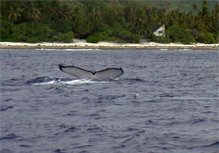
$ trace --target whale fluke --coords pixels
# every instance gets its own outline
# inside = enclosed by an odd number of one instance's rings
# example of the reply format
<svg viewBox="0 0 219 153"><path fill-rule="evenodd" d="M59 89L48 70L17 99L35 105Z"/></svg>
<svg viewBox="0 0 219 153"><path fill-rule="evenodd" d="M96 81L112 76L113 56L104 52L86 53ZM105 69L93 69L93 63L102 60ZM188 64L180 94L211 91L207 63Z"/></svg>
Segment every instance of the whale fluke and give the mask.
<svg viewBox="0 0 219 153"><path fill-rule="evenodd" d="M72 75L79 79L83 79L100 80L112 80L122 75L124 72L122 68L109 68L98 71L90 71L83 69L79 67L73 66L68 66L60 64L59 67L60 70L64 72Z"/></svg>

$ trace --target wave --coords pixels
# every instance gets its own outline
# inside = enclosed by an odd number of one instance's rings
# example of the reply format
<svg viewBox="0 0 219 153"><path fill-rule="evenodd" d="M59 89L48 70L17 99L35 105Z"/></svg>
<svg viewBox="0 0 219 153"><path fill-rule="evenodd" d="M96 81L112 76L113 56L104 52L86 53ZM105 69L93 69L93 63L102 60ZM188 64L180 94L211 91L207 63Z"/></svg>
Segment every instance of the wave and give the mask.
<svg viewBox="0 0 219 153"><path fill-rule="evenodd" d="M82 49L78 48L77 50L77 48L73 49L55 49L43 48L39 48L41 49L37 49L35 50L47 51L45 50L50 51L48 50L53 51L60 51L60 50L64 51L62 50L67 51L86 51L97 50L101 50L99 49L94 49L90 48L86 49Z"/></svg>
<svg viewBox="0 0 219 153"><path fill-rule="evenodd" d="M213 147L217 147L217 149L219 145L219 141L217 140L214 141L206 144L196 145L198 146L191 146L187 148L190 149L201 148L204 149L202 148Z"/></svg>
<svg viewBox="0 0 219 153"><path fill-rule="evenodd" d="M64 84L70 85L81 84L85 84L102 83L106 83L106 81L97 81L82 79L77 79L75 80L67 78L56 78L45 76L41 77L37 77L33 79L29 80L24 83L27 85L66 85Z"/></svg>
<svg viewBox="0 0 219 153"><path fill-rule="evenodd" d="M63 49L66 51L84 51L97 50L101 50L99 49L94 49L90 48L86 49L81 49L77 48L79 49Z"/></svg>
<svg viewBox="0 0 219 153"><path fill-rule="evenodd" d="M5 135L7 136L0 137L0 140L13 140L18 138L20 136L15 135L17 134L11 133L9 134Z"/></svg>
<svg viewBox="0 0 219 153"><path fill-rule="evenodd" d="M170 97L169 98L171 98L175 100L218 100L219 98L217 97L199 97L185 96L180 97L176 96L174 96ZM167 95L166 97L163 98L168 98L169 97Z"/></svg>
<svg viewBox="0 0 219 153"><path fill-rule="evenodd" d="M0 106L0 111L8 111L6 110L11 109L15 106Z"/></svg>
<svg viewBox="0 0 219 153"><path fill-rule="evenodd" d="M124 81L135 83L140 82L145 83L146 81L142 79L138 78L125 78Z"/></svg>

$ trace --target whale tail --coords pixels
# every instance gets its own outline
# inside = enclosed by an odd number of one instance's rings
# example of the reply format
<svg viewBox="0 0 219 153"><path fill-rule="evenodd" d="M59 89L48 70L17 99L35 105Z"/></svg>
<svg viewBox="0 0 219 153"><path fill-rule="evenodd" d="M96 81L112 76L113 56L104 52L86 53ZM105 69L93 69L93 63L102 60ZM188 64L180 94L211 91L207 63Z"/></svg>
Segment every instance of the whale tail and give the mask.
<svg viewBox="0 0 219 153"><path fill-rule="evenodd" d="M60 70L66 73L70 74L79 79L83 79L100 80L112 80L122 75L124 72L122 68L109 68L98 71L90 71L74 66L67 66L60 64L59 67Z"/></svg>

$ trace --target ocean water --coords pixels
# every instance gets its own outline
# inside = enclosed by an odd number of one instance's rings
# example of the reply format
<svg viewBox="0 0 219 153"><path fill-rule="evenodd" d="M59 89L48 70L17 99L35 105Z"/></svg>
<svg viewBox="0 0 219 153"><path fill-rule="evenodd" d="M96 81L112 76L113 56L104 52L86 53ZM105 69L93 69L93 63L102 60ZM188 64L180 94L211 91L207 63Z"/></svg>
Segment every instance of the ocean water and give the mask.
<svg viewBox="0 0 219 153"><path fill-rule="evenodd" d="M1 101L0 110L0 153L7 153L218 153L219 146L218 133L219 83L219 56L217 51L197 50L87 50L66 50L6 49L0 49L0 56L1 71L0 80ZM59 63L78 66L90 70L99 70L109 67L122 67L125 72L119 79L112 81L102 81L80 80L62 72L58 68Z"/></svg>

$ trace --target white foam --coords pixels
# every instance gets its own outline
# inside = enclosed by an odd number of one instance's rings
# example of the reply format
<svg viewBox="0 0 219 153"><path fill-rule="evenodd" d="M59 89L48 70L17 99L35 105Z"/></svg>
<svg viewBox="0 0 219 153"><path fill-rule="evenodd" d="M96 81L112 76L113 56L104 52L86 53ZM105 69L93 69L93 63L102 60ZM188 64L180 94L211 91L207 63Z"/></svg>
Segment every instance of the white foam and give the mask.
<svg viewBox="0 0 219 153"><path fill-rule="evenodd" d="M73 85L82 84L86 84L101 83L106 83L106 81L100 81L86 80L82 79L84 80L77 80L65 81L57 80L59 81L54 80L45 82L37 83L33 84L36 85L66 85L64 84L69 85Z"/></svg>
<svg viewBox="0 0 219 153"><path fill-rule="evenodd" d="M33 84L35 85L48 85L53 84L57 81L51 80L53 81L44 82L38 83Z"/></svg>
<svg viewBox="0 0 219 153"><path fill-rule="evenodd" d="M66 51L83 51L96 50L101 50L99 49L63 49Z"/></svg>
<svg viewBox="0 0 219 153"><path fill-rule="evenodd" d="M35 50L41 50L43 51L46 50L60 50L58 49L49 49L45 48L42 48L38 49Z"/></svg>
<svg viewBox="0 0 219 153"><path fill-rule="evenodd" d="M72 49L51 49L43 48L39 48L41 49L37 49L35 50L48 51L57 51L61 50L68 51L86 51L97 50L101 50L99 49L90 49L92 48L88 49L79 49L81 48L77 49L78 48Z"/></svg>

